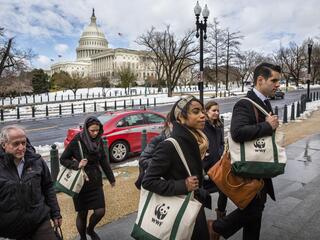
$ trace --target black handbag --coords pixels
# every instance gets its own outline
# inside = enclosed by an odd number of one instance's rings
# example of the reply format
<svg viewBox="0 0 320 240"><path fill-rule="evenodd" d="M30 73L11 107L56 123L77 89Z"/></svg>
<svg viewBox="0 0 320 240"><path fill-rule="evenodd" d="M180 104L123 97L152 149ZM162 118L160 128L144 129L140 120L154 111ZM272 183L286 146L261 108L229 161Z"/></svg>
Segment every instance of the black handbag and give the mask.
<svg viewBox="0 0 320 240"><path fill-rule="evenodd" d="M63 236L62 231L60 226L54 226L54 230L55 234L57 240L63 240Z"/></svg>

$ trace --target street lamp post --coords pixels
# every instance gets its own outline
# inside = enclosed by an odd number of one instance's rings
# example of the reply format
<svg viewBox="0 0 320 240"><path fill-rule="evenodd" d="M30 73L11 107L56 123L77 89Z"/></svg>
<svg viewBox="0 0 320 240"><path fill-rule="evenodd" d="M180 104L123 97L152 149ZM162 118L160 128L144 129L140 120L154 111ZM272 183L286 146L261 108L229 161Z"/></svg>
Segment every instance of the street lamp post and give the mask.
<svg viewBox="0 0 320 240"><path fill-rule="evenodd" d="M307 88L307 101L311 101L310 96L310 89L311 73L311 57L313 42L311 38L308 41L308 71Z"/></svg>
<svg viewBox="0 0 320 240"><path fill-rule="evenodd" d="M195 7L194 6L194 11L196 18L196 24L197 30L196 37L199 38L200 36L200 79L198 83L199 95L200 100L203 104L203 90L204 86L203 81L203 40L207 38L206 34L207 24L207 20L209 15L209 11L207 5L207 3L205 6L202 12L202 15L204 20L199 21L200 16L202 8L201 10L198 0L197 3ZM200 31L200 35L199 33Z"/></svg>

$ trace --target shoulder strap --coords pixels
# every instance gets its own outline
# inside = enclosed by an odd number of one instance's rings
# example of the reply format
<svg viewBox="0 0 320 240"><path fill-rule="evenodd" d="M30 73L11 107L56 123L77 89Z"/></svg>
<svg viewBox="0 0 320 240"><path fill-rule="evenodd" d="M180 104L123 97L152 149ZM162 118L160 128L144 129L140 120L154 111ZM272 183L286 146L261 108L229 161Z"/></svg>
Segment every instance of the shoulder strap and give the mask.
<svg viewBox="0 0 320 240"><path fill-rule="evenodd" d="M80 141L77 141L79 147L80 157L81 155L81 160L84 159L84 156L81 143Z"/></svg>
<svg viewBox="0 0 320 240"><path fill-rule="evenodd" d="M164 141L170 141L174 146L176 150L180 157L180 158L184 165L190 177L191 175L191 173L188 166L185 158L181 148L178 142L173 138L168 138Z"/></svg>
<svg viewBox="0 0 320 240"><path fill-rule="evenodd" d="M255 107L261 111L264 115L269 116L270 114L258 104L249 98L245 97L240 99L244 99L250 101Z"/></svg>
<svg viewBox="0 0 320 240"><path fill-rule="evenodd" d="M258 122L259 124L259 117L257 108L254 106L256 105L253 106L254 110L257 124Z"/></svg>

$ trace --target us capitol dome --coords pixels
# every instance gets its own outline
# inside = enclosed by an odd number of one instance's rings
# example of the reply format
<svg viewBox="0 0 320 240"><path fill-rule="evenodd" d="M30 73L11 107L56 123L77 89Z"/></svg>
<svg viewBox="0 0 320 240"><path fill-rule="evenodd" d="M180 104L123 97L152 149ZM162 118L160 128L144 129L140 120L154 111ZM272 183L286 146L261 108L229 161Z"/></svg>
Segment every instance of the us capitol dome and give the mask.
<svg viewBox="0 0 320 240"><path fill-rule="evenodd" d="M94 9L93 10L90 20L90 24L86 26L80 37L78 46L76 49L76 61L61 61L51 65L51 74L62 71L68 72L70 75L77 74L84 77L88 77L94 79L98 79L102 77L106 77L110 78L112 84L117 82L117 78L116 74L117 70L123 66L128 67L136 73L138 83L143 84L146 78L150 77L155 77L155 68L153 63L146 51L141 51L122 48L117 48L113 49L108 47L108 42L103 31L97 26L97 20Z"/></svg>
<svg viewBox="0 0 320 240"><path fill-rule="evenodd" d="M76 50L77 54L77 61L81 61L90 62L91 60L91 56L98 53L103 52L103 51L108 49L108 42L105 37L104 33L98 27L96 23L96 19L95 14L93 8L90 25L86 27L81 36L79 41L79 45Z"/></svg>

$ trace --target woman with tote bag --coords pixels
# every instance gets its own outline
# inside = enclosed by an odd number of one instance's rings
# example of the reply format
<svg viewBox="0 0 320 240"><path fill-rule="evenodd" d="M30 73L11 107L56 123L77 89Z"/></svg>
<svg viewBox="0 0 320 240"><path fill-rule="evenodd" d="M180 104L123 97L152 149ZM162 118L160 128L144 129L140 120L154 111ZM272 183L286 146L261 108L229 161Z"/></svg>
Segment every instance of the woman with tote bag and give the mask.
<svg viewBox="0 0 320 240"><path fill-rule="evenodd" d="M92 240L100 240L99 236L95 233L94 228L99 221L101 220L105 213L105 200L102 185L102 176L99 166L103 170L112 187L115 185L115 178L106 157L102 142L103 126L99 120L95 117L91 116L86 119L84 125L83 130L74 137L61 156L60 163L65 167L76 170L82 168L83 168L88 177L83 186L79 194L73 198L75 209L78 212L76 220L76 224L81 240L87 240L86 233L90 236ZM90 217L89 223L87 227L87 220L88 210L93 210L93 213ZM81 157L81 150L83 153L84 158Z"/></svg>
<svg viewBox="0 0 320 240"><path fill-rule="evenodd" d="M200 101L191 95L176 102L173 107L170 113L170 121L173 126L171 137L176 140L179 145L186 160L187 165L191 173L190 177L174 145L169 141L163 141L158 145L146 171L145 176L142 182L142 187L151 192L164 196L175 196L186 195L190 192L194 191L194 195L195 199L204 204L210 198L206 191L202 189L203 176L202 161L206 153L208 146L208 141L202 130L205 123L205 117L203 105ZM209 239L205 213L203 207L201 207L196 219L191 239L197 239L205 240Z"/></svg>

